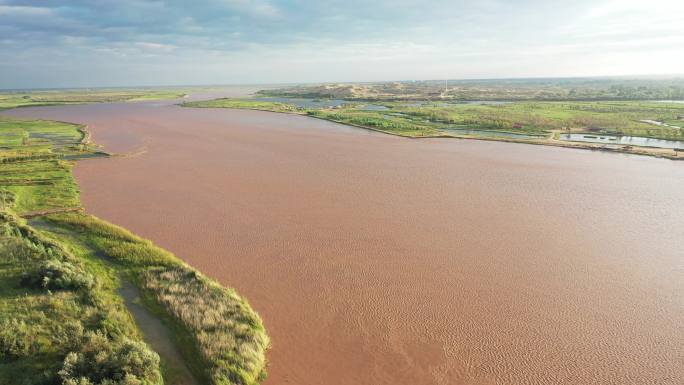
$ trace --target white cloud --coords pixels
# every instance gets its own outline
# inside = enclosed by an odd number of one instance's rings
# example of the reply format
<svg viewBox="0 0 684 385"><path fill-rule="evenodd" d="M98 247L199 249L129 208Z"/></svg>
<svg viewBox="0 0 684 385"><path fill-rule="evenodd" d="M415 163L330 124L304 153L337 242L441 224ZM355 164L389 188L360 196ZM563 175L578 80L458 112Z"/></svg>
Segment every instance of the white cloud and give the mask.
<svg viewBox="0 0 684 385"><path fill-rule="evenodd" d="M255 17L267 18L272 19L282 16L281 12L279 8L267 1L259 0L220 0L226 7L240 11L242 13Z"/></svg>
<svg viewBox="0 0 684 385"><path fill-rule="evenodd" d="M0 5L3 73L12 75L0 79L0 88L8 86L2 82L31 77L20 74L41 73L49 65L56 80L64 83L84 81L79 73L92 73L107 79L122 79L128 84L144 81L148 83L174 81L185 84L197 83L387 80L431 78L650 74L682 72L681 63L684 59L684 0L619 0L578 0L571 2L532 0L507 1L499 0L432 0L427 2L415 0L341 0L293 1L287 6L264 0L208 0L189 8L170 2L119 2L105 15L88 2L75 5L47 8Z"/></svg>
<svg viewBox="0 0 684 385"><path fill-rule="evenodd" d="M647 23L650 16L673 18L681 18L681 14L684 10L684 3L680 0L651 0L647 1L639 0L609 0L611 1L598 2L588 10L586 17L591 18L602 18L617 15L633 15L641 17Z"/></svg>
<svg viewBox="0 0 684 385"><path fill-rule="evenodd" d="M158 53L168 53L173 51L177 49L178 47L174 45L149 42L136 42L134 45L137 47L149 52Z"/></svg>
<svg viewBox="0 0 684 385"><path fill-rule="evenodd" d="M48 8L29 6L0 5L0 16L48 16L53 14L52 10Z"/></svg>

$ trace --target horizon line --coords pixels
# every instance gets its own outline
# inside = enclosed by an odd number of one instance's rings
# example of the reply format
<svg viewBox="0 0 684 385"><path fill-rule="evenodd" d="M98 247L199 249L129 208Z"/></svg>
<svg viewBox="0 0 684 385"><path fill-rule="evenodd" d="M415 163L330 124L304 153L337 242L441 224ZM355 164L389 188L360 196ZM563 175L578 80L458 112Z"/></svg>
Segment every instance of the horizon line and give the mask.
<svg viewBox="0 0 684 385"><path fill-rule="evenodd" d="M511 77L434 78L428 79L381 80L363 81L327 81L313 82L309 81L301 82L274 82L254 83L250 82L244 83L217 83L195 84L165 84L131 85L115 86L111 85L50 87L6 88L0 87L0 91L5 92L70 90L109 89L133 89L156 88L183 88L249 86L282 86L305 85L344 84L369 84L392 83L445 81L499 81L522 80L551 80L564 79L569 80L592 79L612 79L635 80L684 80L684 73L677 74L646 74L612 75L568 76Z"/></svg>

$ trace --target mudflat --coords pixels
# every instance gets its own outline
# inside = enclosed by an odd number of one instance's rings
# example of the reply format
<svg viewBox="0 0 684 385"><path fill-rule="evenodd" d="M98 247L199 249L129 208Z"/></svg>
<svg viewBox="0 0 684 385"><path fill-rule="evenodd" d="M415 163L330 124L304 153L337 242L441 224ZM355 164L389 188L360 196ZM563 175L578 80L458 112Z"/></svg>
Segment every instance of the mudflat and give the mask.
<svg viewBox="0 0 684 385"><path fill-rule="evenodd" d="M85 123L105 150L133 156L80 161L75 171L87 211L156 241L205 273L240 291L263 317L273 343L267 385L450 384L680 384L684 382L684 210L684 168L681 162L618 154L507 143L443 139L410 140L304 117L255 111L180 108L166 101L30 108L10 111L5 114Z"/></svg>

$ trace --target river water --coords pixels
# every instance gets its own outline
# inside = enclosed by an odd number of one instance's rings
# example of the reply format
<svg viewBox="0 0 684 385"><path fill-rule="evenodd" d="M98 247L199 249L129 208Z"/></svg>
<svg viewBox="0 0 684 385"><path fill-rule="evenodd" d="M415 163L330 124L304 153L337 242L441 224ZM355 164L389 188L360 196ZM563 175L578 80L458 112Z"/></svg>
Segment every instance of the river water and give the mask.
<svg viewBox="0 0 684 385"><path fill-rule="evenodd" d="M75 169L87 212L124 226L170 250L200 270L243 293L262 316L273 340L267 385L571 384L683 384L684 376L684 163L646 157L531 145L451 139L408 140L299 116L254 111L182 108L166 102L23 108L5 114L86 123L104 149L135 156L80 161Z"/></svg>

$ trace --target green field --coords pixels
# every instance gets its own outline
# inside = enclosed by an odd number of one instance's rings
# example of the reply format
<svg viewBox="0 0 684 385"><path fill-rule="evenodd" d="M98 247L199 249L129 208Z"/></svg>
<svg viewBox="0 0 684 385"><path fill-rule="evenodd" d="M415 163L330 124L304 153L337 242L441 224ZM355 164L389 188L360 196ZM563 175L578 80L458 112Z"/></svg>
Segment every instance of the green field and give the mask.
<svg viewBox="0 0 684 385"><path fill-rule="evenodd" d="M301 113L306 111L291 104L245 99L214 99L214 100L191 102L187 102L183 103L183 106L192 107L215 108L225 108L248 109L261 110L274 112Z"/></svg>
<svg viewBox="0 0 684 385"><path fill-rule="evenodd" d="M81 158L106 155L85 142L82 127L66 123L0 118L0 322L0 383L85 385L92 384L178 384L182 382L162 353L155 352L153 343L142 334L120 293L122 282L133 284L140 292L142 305L172 332L174 344L198 384L256 384L264 378L266 366L265 353L269 343L262 322L246 301L232 290L222 287L184 263L167 251L118 227L79 211L80 204L78 190L71 173L74 162Z"/></svg>
<svg viewBox="0 0 684 385"><path fill-rule="evenodd" d="M217 99L212 101L185 103L186 107L214 107L255 109L268 111L298 113L342 123L375 129L389 133L412 137L449 135L448 128L463 128L533 135L547 137L557 131L580 132L635 136L679 140L684 139L684 104L641 101L547 102L517 102L497 104L479 104L432 102L370 102L375 106L383 106L383 110L364 110L368 102L350 102L337 108L302 108L291 104L261 101L257 99ZM648 120L666 123L672 127L642 122Z"/></svg>
<svg viewBox="0 0 684 385"><path fill-rule="evenodd" d="M19 107L93 103L110 102L125 102L147 100L176 99L182 97L186 94L181 90L136 89L125 90L93 89L81 90L62 90L54 91L0 92L0 110Z"/></svg>

